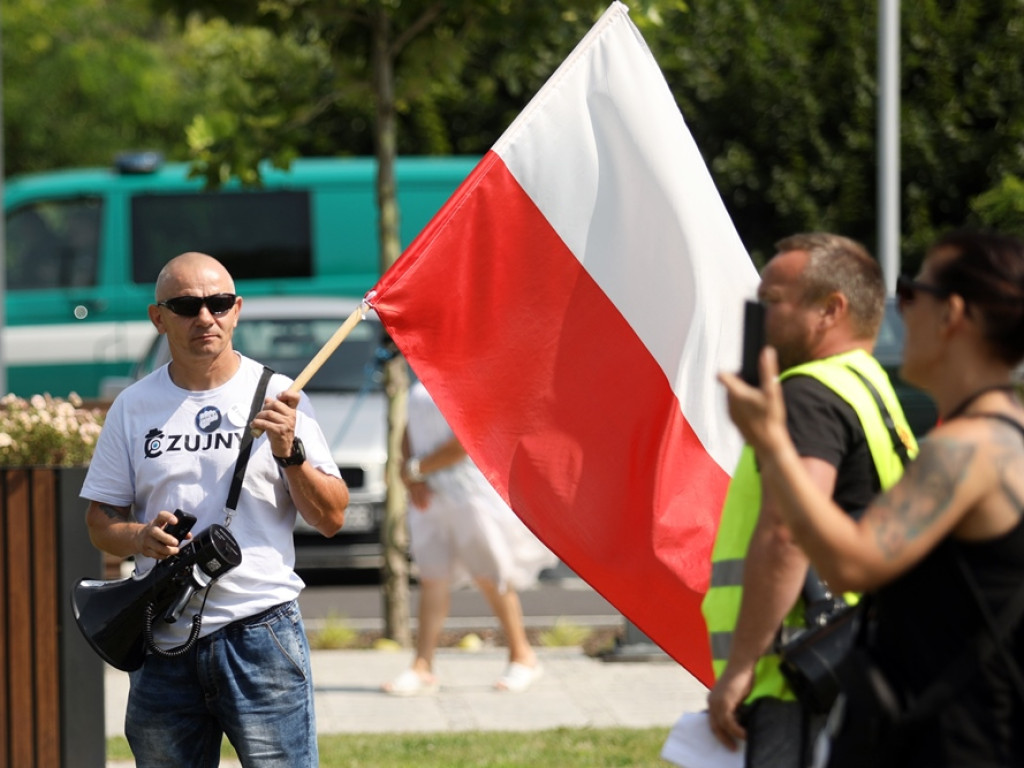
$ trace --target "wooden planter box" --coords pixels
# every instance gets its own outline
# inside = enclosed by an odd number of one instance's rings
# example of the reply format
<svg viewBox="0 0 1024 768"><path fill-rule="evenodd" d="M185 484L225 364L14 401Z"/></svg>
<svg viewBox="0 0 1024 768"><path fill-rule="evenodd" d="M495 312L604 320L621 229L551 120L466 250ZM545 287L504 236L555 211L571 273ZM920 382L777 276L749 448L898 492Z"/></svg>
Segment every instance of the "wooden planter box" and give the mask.
<svg viewBox="0 0 1024 768"><path fill-rule="evenodd" d="M70 604L70 589L80 577L102 578L103 558L92 546L84 523L85 503L77 497L86 473L83 468L0 468L0 684L6 696L0 698L0 764L20 768L88 767L101 768L105 765L103 662L93 653L76 626Z"/></svg>

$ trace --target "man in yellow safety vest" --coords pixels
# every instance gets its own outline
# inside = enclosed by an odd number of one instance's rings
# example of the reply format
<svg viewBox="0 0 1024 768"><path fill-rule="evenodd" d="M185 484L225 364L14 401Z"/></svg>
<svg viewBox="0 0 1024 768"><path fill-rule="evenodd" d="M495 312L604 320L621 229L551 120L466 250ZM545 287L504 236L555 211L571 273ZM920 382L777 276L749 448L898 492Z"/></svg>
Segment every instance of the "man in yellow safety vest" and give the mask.
<svg viewBox="0 0 1024 768"><path fill-rule="evenodd" d="M789 430L808 472L839 506L854 516L901 476L903 463L899 452L913 456L917 447L887 374L871 355L884 313L885 288L880 266L859 243L834 234L814 233L791 236L776 244L777 253L764 268L757 298L765 305L766 341L777 349ZM718 740L733 748L745 741L747 768L801 768L809 762L809 748L818 722L800 707L779 669L776 649L782 627L804 625L802 593L808 571L808 559L793 542L769 496L763 494L753 452L746 447L729 486L713 551L711 584L703 604L717 680L708 695L709 723Z"/></svg>

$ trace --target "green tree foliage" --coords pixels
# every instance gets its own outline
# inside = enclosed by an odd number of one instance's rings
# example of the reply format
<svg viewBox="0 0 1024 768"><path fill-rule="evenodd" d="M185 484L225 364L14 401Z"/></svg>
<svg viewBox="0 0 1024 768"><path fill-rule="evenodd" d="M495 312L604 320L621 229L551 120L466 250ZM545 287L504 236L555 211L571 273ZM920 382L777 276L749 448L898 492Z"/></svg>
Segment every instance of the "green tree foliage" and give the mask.
<svg viewBox="0 0 1024 768"><path fill-rule="evenodd" d="M480 23L462 40L467 52L466 65L457 79L434 91L434 108L438 113L437 121L449 135L445 140L455 153L481 154L491 147L606 8L608 3L599 0L595 2L533 3L497 2L491 15Z"/></svg>
<svg viewBox="0 0 1024 768"><path fill-rule="evenodd" d="M192 99L183 82L184 50L173 40L170 21L154 16L146 0L122 0L114 14L105 0L4 0L2 7L3 28L4 126L5 170L8 174L59 167L109 163L118 151L141 147L157 147L171 156L184 157L183 115L189 112Z"/></svg>
<svg viewBox="0 0 1024 768"><path fill-rule="evenodd" d="M382 12L389 22L394 69L395 149L402 154L480 154L488 149L603 10L607 0L524 3L511 0L261 0L121 0L114 14L103 0L2 0L4 30L5 159L7 172L108 162L116 151L136 147L156 148L175 158L194 157L212 181L248 173L260 156L285 164L292 155L374 154L379 103L373 81L373 20ZM762 2L755 0L648 0L630 3L632 15L653 49L749 250L764 255L779 236L801 229L836 229L874 246L876 235L877 4L853 0ZM903 263L911 269L937 231L966 224L999 223L987 193L1004 199L1001 210L1014 206L1012 176L1023 177L1024 72L1018 63L1024 32L1021 0L919 0L901 3Z"/></svg>
<svg viewBox="0 0 1024 768"><path fill-rule="evenodd" d="M938 232L952 226L986 224L971 209L971 200L991 189L1004 188L1004 176L1020 174L1024 153L1024 71L1019 60L1024 44L1024 4L1017 0L980 0L969 2L946 0L921 0L904 4L902 131L905 253L915 266L931 238Z"/></svg>
<svg viewBox="0 0 1024 768"><path fill-rule="evenodd" d="M874 247L876 239L877 4L853 0L794 0L770 5L754 0L692 0L685 8L665 11L665 27L648 38L748 248L763 257L778 237L799 230L830 229L846 233ZM942 229L978 222L969 205L972 198L999 184L1004 175L1020 168L1024 83L1018 63L1024 29L1020 0L919 0L901 3L901 169L904 266L914 268L928 242Z"/></svg>
<svg viewBox="0 0 1024 768"><path fill-rule="evenodd" d="M371 155L377 152L379 138L373 131L380 122L381 95L374 77L374 40L379 19L385 19L389 35L388 54L391 58L396 150L401 154L481 154L489 148L608 4L602 0L578 0L554 4L515 3L510 0L402 0L353 0L329 4L307 0L265 0L259 3L194 0L156 0L160 9L169 10L181 18L228 19L237 29L258 26L318 51L308 85L315 81L317 92L302 98L246 100L244 78L223 85L223 106L210 102L192 124L189 137L197 160L213 182L210 164L239 173L252 166L252 157L231 145L247 145L251 150L279 151L282 146L300 155ZM223 69L246 71L241 47L230 54L223 52ZM288 130L248 130L245 124L258 118L260 124L275 124ZM268 62L292 60L279 55L265 57Z"/></svg>
<svg viewBox="0 0 1024 768"><path fill-rule="evenodd" d="M1012 173L1004 176L999 185L974 198L971 202L971 209L980 224L985 227L1008 233L1024 236L1024 180Z"/></svg>
<svg viewBox="0 0 1024 768"><path fill-rule="evenodd" d="M859 0L836 0L825 4L808 0L771 4L747 0L697 0L684 9L667 14L665 28L649 40L747 247L756 253L770 252L773 242L784 234L809 228L852 232L865 238L873 232L863 225L872 217L873 193L875 24L871 6Z"/></svg>
<svg viewBox="0 0 1024 768"><path fill-rule="evenodd" d="M243 184L259 184L259 162L267 160L283 168L311 142L310 119L331 79L330 53L316 40L309 41L300 34L288 32L277 35L265 28L252 26L232 26L219 17L203 22L195 15L185 20L184 42L192 54L194 65L188 74L195 91L204 93L204 102L187 126L186 133L192 161L211 187L223 184L236 175Z"/></svg>

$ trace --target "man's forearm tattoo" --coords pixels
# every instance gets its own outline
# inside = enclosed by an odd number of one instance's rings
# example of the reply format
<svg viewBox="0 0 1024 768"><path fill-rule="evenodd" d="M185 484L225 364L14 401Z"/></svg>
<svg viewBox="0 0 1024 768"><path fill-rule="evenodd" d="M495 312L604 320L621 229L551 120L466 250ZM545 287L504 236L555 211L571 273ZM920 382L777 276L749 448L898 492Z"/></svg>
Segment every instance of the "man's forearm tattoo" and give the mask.
<svg viewBox="0 0 1024 768"><path fill-rule="evenodd" d="M120 508L104 503L99 503L99 508L109 519L121 522L129 522L133 519L130 508Z"/></svg>
<svg viewBox="0 0 1024 768"><path fill-rule="evenodd" d="M948 508L957 486L963 479L976 451L975 446L954 440L940 438L924 441L918 458L906 469L906 483L896 486L879 501L879 508L883 513L876 519L875 534L880 550L888 558L896 557L908 543L912 541Z"/></svg>

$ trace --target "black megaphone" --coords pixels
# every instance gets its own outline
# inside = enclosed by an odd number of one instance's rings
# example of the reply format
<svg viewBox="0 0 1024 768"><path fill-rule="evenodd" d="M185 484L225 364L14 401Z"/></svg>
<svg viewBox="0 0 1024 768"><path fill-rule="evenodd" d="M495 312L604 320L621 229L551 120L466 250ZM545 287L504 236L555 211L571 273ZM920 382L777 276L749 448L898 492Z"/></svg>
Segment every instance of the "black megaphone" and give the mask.
<svg viewBox="0 0 1024 768"><path fill-rule="evenodd" d="M167 622L174 623L195 591L205 588L241 563L241 549L228 529L218 524L213 524L181 547L178 554L160 561L144 575L115 580L81 579L73 589L71 599L76 622L91 646L108 663L119 670L130 671L140 668L151 643L151 624L154 616L161 616ZM200 617L194 620L194 632L186 646L190 646L197 639ZM179 519L185 514L178 512Z"/></svg>

